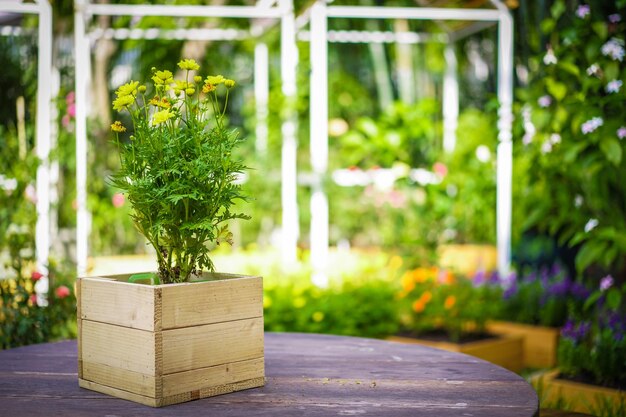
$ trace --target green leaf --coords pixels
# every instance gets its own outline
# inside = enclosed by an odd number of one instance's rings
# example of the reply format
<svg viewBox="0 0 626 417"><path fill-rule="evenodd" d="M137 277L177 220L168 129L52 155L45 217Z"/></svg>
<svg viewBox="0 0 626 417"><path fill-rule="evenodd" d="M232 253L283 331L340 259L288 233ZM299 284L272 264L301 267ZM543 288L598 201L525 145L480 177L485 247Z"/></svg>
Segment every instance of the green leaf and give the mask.
<svg viewBox="0 0 626 417"><path fill-rule="evenodd" d="M593 29L599 37L603 40L607 38L608 34L608 28L606 24L603 22L600 21L592 23L592 27Z"/></svg>
<svg viewBox="0 0 626 417"><path fill-rule="evenodd" d="M557 65L559 68L573 75L579 77L580 73L579 67L575 64L571 62L565 61L559 61Z"/></svg>
<svg viewBox="0 0 626 417"><path fill-rule="evenodd" d="M585 311L586 310L587 310L596 303L602 294L598 291L596 291L589 296L585 302L583 307Z"/></svg>
<svg viewBox="0 0 626 417"><path fill-rule="evenodd" d="M541 22L541 31L545 34L551 33L553 30L556 24L555 20L551 19L546 19Z"/></svg>
<svg viewBox="0 0 626 417"><path fill-rule="evenodd" d="M605 77L607 80L611 80L618 79L619 77L619 64L616 62L610 62L604 67Z"/></svg>
<svg viewBox="0 0 626 417"><path fill-rule="evenodd" d="M586 242L576 256L575 261L576 265L576 269L581 273L591 264L600 260L603 254L607 247L607 244L604 242L599 242L591 240L591 241Z"/></svg>
<svg viewBox="0 0 626 417"><path fill-rule="evenodd" d="M618 289L616 288L610 288L607 292L606 299L607 305L610 309L615 310L616 310L620 307L621 301L621 295Z"/></svg>
<svg viewBox="0 0 626 417"><path fill-rule="evenodd" d="M620 164L622 157L622 150L620 144L617 139L610 137L604 137L600 142L600 148L605 155L608 161L612 163L616 166Z"/></svg>
<svg viewBox="0 0 626 417"><path fill-rule="evenodd" d="M565 4L563 0L559 0L555 1L551 8L551 16L555 19L557 19L565 12L566 8Z"/></svg>
<svg viewBox="0 0 626 417"><path fill-rule="evenodd" d="M564 156L564 162L568 164L570 164L574 162L577 158L580 152L581 152L586 148L588 144L585 142L581 142L569 147L565 153Z"/></svg>
<svg viewBox="0 0 626 417"><path fill-rule="evenodd" d="M556 100L560 101L564 98L567 93L567 88L565 84L557 81L551 78L546 78L546 87L548 91Z"/></svg>

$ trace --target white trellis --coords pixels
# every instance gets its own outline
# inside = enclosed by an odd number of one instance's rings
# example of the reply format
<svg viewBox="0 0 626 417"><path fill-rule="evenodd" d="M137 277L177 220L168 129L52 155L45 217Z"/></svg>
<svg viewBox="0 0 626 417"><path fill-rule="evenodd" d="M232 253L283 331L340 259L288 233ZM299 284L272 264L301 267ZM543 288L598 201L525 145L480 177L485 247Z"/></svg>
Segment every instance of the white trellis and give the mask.
<svg viewBox="0 0 626 417"><path fill-rule="evenodd" d="M282 89L287 101L293 100L296 93L296 77L297 55L293 6L292 0L259 0L255 6L222 6L93 4L86 0L75 0L76 97L77 223L77 271L82 275L87 269L89 219L86 202L87 198L87 130L86 123L89 105L87 98L90 69L90 39L101 37L116 39L144 39L229 40L258 37L264 30L253 25L250 31L211 29L179 29L175 30L143 29L116 29L98 30L86 33L91 18L99 15L122 16L215 17L225 18L274 19L281 21L281 57ZM296 134L297 124L295 112L290 112L283 121L282 170L282 247L283 259L287 262L295 262L298 233L298 224L296 190ZM262 154L267 148L267 111L269 82L267 46L259 41L255 49L255 71L254 78L258 120L256 149Z"/></svg>
<svg viewBox="0 0 626 417"><path fill-rule="evenodd" d="M0 12L9 12L23 14L32 14L38 16L38 69L36 131L36 153L41 162L37 170L36 183L37 200L36 205L37 214L36 233L36 262L37 268L44 276L36 285L39 304L45 304L45 296L48 291L47 267L50 248L50 175L49 154L51 146L51 116L52 82L51 78L52 66L52 8L47 0L38 0L34 3L27 3L18 0L14 1L0 1Z"/></svg>
<svg viewBox="0 0 626 417"><path fill-rule="evenodd" d="M513 20L507 8L500 1L491 0L494 9L473 9L451 8L365 6L332 6L321 0L317 0L305 14L297 19L299 27L304 27L306 21L310 21L310 31L305 36L310 42L311 77L310 100L310 155L313 174L311 203L311 260L314 271L314 281L319 285L325 285L327 281L329 234L328 200L323 187L322 179L327 174L328 150L328 61L327 46L329 41L352 42L419 42L428 35L412 34L404 36L382 33L329 31L327 27L329 18L393 19L426 20L444 21L449 20L472 21L476 23L456 33L449 34L448 41L452 42L493 24L498 24L498 97L500 105L498 116L497 179L497 226L498 270L503 275L508 273L510 266L511 248L512 126L513 67ZM445 57L448 67L444 79L444 146L447 151L454 147L456 126L458 114L458 84L456 72L456 60L451 48L446 47Z"/></svg>

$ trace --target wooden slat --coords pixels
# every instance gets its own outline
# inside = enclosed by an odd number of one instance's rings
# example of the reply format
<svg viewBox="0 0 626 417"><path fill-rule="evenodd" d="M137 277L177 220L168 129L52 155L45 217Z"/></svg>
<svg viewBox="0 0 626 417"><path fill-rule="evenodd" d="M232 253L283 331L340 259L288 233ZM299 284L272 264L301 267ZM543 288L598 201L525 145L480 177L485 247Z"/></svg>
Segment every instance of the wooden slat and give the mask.
<svg viewBox="0 0 626 417"><path fill-rule="evenodd" d="M146 396L137 394L108 386L90 381L79 379L79 386L90 390L135 402L153 407L156 407L160 405L157 399Z"/></svg>
<svg viewBox="0 0 626 417"><path fill-rule="evenodd" d="M163 375L238 361L263 357L264 350L263 318L254 318L245 320L168 330L163 330Z"/></svg>
<svg viewBox="0 0 626 417"><path fill-rule="evenodd" d="M254 359L215 366L167 375L163 376L163 396L167 397L183 393L191 392L200 389L202 390L253 379L264 377L264 361L262 357Z"/></svg>
<svg viewBox="0 0 626 417"><path fill-rule="evenodd" d="M82 379L92 382L100 383L102 385L107 385L111 383L116 384L114 388L154 398L156 397L156 383L157 377L131 371L124 369L101 364L83 361L83 374Z"/></svg>
<svg viewBox="0 0 626 417"><path fill-rule="evenodd" d="M523 336L524 362L525 366L535 368L550 368L556 365L558 343L561 329L542 326L536 326L517 323L498 321L492 321L487 324L487 329L490 333L508 335Z"/></svg>
<svg viewBox="0 0 626 417"><path fill-rule="evenodd" d="M147 331L127 328L119 326L83 320L82 327L83 340L82 347L83 364L88 362L111 366L148 375L155 375L155 338L154 333Z"/></svg>
<svg viewBox="0 0 626 417"><path fill-rule="evenodd" d="M162 329L169 329L238 320L262 316L263 312L262 299L262 277L229 276L221 273L225 280L178 284L162 286Z"/></svg>
<svg viewBox="0 0 626 417"><path fill-rule="evenodd" d="M83 278L79 280L81 286L80 299L81 318L88 320L114 324L136 329L155 330L154 303L156 287L151 286L114 281L110 279Z"/></svg>

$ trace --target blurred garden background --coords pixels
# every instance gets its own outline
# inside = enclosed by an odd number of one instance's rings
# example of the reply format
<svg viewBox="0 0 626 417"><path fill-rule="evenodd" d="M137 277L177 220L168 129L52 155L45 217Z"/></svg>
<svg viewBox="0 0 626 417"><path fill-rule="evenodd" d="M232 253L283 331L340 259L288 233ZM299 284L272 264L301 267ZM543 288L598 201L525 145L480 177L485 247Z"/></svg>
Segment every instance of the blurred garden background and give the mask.
<svg viewBox="0 0 626 417"><path fill-rule="evenodd" d="M228 40L116 39L115 34L91 39L88 121L87 201L89 232L88 275L155 270L154 255L134 228L127 199L108 180L120 163L109 125L122 117L110 107L116 88L130 80L146 80L153 66L161 69L183 58L194 58L205 71L237 79L228 112L229 123L246 139L239 156L250 169L242 183L250 200L239 208L252 219L232 221L233 245L216 247L213 253L217 271L263 275L266 331L311 332L382 338L423 338L427 343L483 341L495 335L521 338L520 358L500 363L532 379L545 407L579 410L600 416L626 416L625 395L605 392L626 389L626 126L625 1L506 0L514 25L514 59L512 233L512 263L510 273L498 274L496 242L496 149L498 142L497 25L484 27L450 44L456 58L459 95L456 147L444 150L443 100L445 96L446 46L437 37L459 28L453 21L329 19L329 30L432 34L421 43L384 42L328 43L329 173L321 180L329 202L329 256L326 285L315 285L310 261L310 200L313 186L310 147L310 46L305 36L298 38L297 94L287 98L281 88L280 25L264 23L263 43L267 45L269 68L268 115L260 115L255 100L254 60L257 38ZM0 92L0 345L2 349L76 336L74 285L76 277L76 100L73 1L53 1L53 71L45 81L37 78L37 16L0 12ZM50 155L50 257L44 268L36 267L36 175L39 164L35 149L38 82L53 84L53 145ZM281 253L281 178L282 122L286 113L296 115L297 163L297 261L286 263ZM191 28L249 31L248 20L219 18L97 16L92 30L159 28L164 31ZM335 0L332 5L491 8L489 1ZM587 398L573 400L551 393L543 369L557 369L562 378L604 387ZM539 342L539 352L523 353L530 343L521 329L533 326L553 333ZM172 1L167 4L255 5L253 1ZM306 15L313 2L295 0L294 15ZM50 279L47 291L34 290L43 277ZM257 129L260 116L267 125L267 132ZM555 346L541 350L552 338Z"/></svg>

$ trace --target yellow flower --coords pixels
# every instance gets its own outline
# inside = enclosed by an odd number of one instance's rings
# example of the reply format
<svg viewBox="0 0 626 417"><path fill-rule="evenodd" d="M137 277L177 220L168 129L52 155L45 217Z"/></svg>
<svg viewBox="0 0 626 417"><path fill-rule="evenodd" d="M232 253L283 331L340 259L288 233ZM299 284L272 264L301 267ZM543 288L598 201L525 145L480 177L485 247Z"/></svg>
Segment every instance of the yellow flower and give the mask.
<svg viewBox="0 0 626 417"><path fill-rule="evenodd" d="M427 281L428 279L429 271L425 268L416 268L412 273L415 282L422 283Z"/></svg>
<svg viewBox="0 0 626 417"><path fill-rule="evenodd" d="M111 126L111 130L115 132L125 132L126 130L126 128L124 127L120 121L115 121Z"/></svg>
<svg viewBox="0 0 626 417"><path fill-rule="evenodd" d="M396 255L394 256L392 256L389 261L389 268L393 269L391 270L396 270L402 266L403 262L401 257Z"/></svg>
<svg viewBox="0 0 626 417"><path fill-rule="evenodd" d="M412 278L412 277L411 273L407 271L401 278L403 289L407 293L411 291L415 288L415 282Z"/></svg>
<svg viewBox="0 0 626 417"><path fill-rule="evenodd" d="M200 68L196 61L192 59L182 59L178 64L179 68L187 70L197 70Z"/></svg>
<svg viewBox="0 0 626 417"><path fill-rule="evenodd" d="M156 71L155 75L152 78L152 79L156 85L170 84L174 81L172 72L168 71L169 70L165 70L163 71Z"/></svg>
<svg viewBox="0 0 626 417"><path fill-rule="evenodd" d="M228 88L233 88L235 85L236 84L234 80L230 79L225 79L224 81L224 85Z"/></svg>
<svg viewBox="0 0 626 417"><path fill-rule="evenodd" d="M134 96L130 95L124 95L122 96L118 96L113 102L113 109L117 111L121 111L125 108L132 104L135 100Z"/></svg>
<svg viewBox="0 0 626 417"><path fill-rule="evenodd" d="M202 77L197 75L195 76L194 77L194 82L198 83L202 82Z"/></svg>
<svg viewBox="0 0 626 417"><path fill-rule="evenodd" d="M139 94L140 93L145 93L147 89L145 85L142 85L138 87Z"/></svg>
<svg viewBox="0 0 626 417"><path fill-rule="evenodd" d="M172 113L167 109L154 113L152 120L152 125L157 125L165 122L176 115Z"/></svg>
<svg viewBox="0 0 626 417"><path fill-rule="evenodd" d="M324 318L324 313L319 311L317 311L313 313L312 317L313 321L317 322L321 322Z"/></svg>
<svg viewBox="0 0 626 417"><path fill-rule="evenodd" d="M456 302L456 297L452 295L451 295L447 297L444 302L444 308L447 310L451 309L455 304Z"/></svg>
<svg viewBox="0 0 626 417"><path fill-rule="evenodd" d="M180 80L175 80L175 87L174 85L175 90L185 90L188 88L192 88L194 87L193 84L186 82L188 81Z"/></svg>
<svg viewBox="0 0 626 417"><path fill-rule="evenodd" d="M226 80L225 79L222 75L219 75L215 76L207 76L206 80L205 81L206 84L217 85L222 83Z"/></svg>
<svg viewBox="0 0 626 417"><path fill-rule="evenodd" d="M193 88L188 88L184 90L187 95L193 95L195 93L195 89Z"/></svg>
<svg viewBox="0 0 626 417"><path fill-rule="evenodd" d="M139 82L137 81L133 81L131 80L130 82L119 87L117 91L116 92L117 97L119 98L127 96L132 96L136 95Z"/></svg>
<svg viewBox="0 0 626 417"><path fill-rule="evenodd" d="M204 93L208 93L212 91L216 90L216 86L211 84L205 84L202 89L203 94Z"/></svg>

